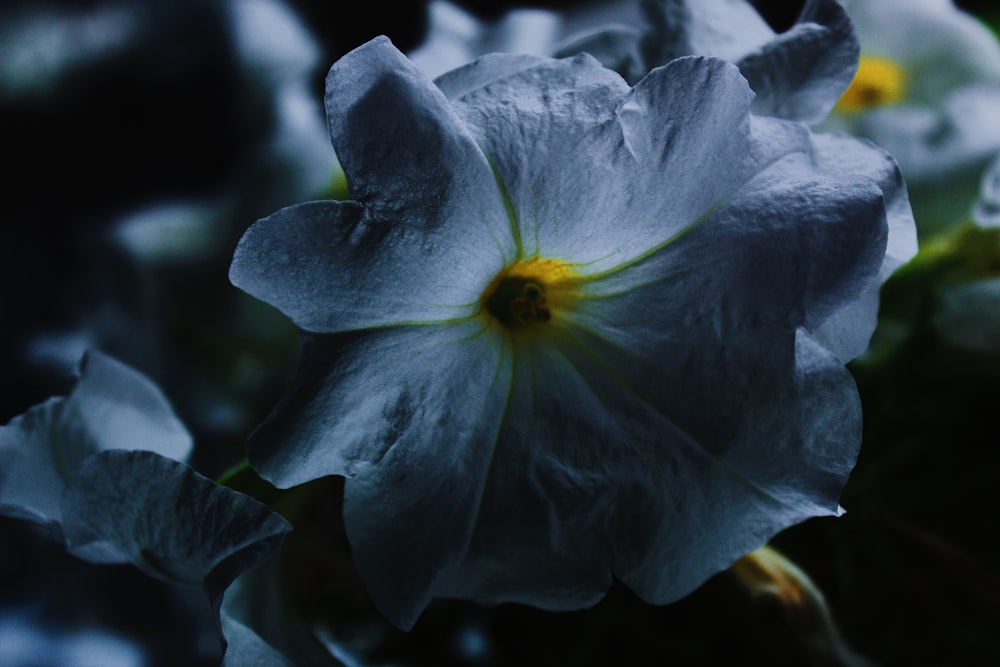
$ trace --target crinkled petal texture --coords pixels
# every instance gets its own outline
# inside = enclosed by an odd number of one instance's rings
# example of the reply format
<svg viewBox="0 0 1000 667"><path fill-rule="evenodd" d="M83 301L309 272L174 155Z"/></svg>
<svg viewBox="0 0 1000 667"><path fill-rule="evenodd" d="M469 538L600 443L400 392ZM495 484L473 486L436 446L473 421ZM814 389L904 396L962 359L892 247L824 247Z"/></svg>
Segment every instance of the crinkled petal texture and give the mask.
<svg viewBox="0 0 1000 667"><path fill-rule="evenodd" d="M502 194L489 161L442 95L409 60L400 56L390 61L381 56L388 40L384 38L347 54L327 77L327 109L333 143L354 197L363 206L322 202L288 208L254 225L238 246L230 273L232 283L280 308L305 330L330 332L419 321L447 320L474 314L482 290L515 252Z"/></svg>
<svg viewBox="0 0 1000 667"><path fill-rule="evenodd" d="M271 554L291 527L286 521L253 498L215 484L186 465L150 452L111 450L88 457L74 474L62 500L66 544L70 551L93 562L131 563L151 576L173 583L204 586L213 599L218 598L240 572L256 565Z"/></svg>
<svg viewBox="0 0 1000 667"><path fill-rule="evenodd" d="M31 409L0 429L0 513L27 519L57 527L61 520L60 501L68 478L85 458L99 451L110 449L149 450L177 460L185 460L192 447L191 437L160 391L150 380L133 369L99 352L89 351L81 362L78 381L66 397L52 399Z"/></svg>
<svg viewBox="0 0 1000 667"><path fill-rule="evenodd" d="M820 320L814 319L808 324L815 336L842 360L846 362L862 354L868 345L871 334L877 324L878 296L881 285L894 271L914 257L918 248L915 222L902 173L894 158L883 150L866 141L835 134L817 134L812 137L813 157L824 173L839 177L860 176L869 178L877 183L883 194L887 221L887 242L878 275L861 285L858 297L843 302L840 307Z"/></svg>
<svg viewBox="0 0 1000 667"><path fill-rule="evenodd" d="M851 82L857 68L860 48L853 24L838 0L808 0L795 25L760 47L740 57L736 62L757 96L754 105L755 113L814 123L826 117ZM711 51L699 51L706 55L716 55Z"/></svg>
<svg viewBox="0 0 1000 667"><path fill-rule="evenodd" d="M218 617L223 594L238 575L270 558L292 526L257 500L212 482L182 463L149 452L112 450L88 456L71 478L62 500L63 528L68 551L86 560L99 563L127 563L168 584L203 588ZM246 651L256 654L259 639L244 625L227 622L220 625L221 631L234 630L226 636L236 654Z"/></svg>
<svg viewBox="0 0 1000 667"><path fill-rule="evenodd" d="M744 0L651 0L643 3L642 27L615 27L602 30L562 47L557 56L587 52L634 83L654 68L684 55L701 55L717 57L736 63L757 95L753 108L755 113L816 123L827 115L850 83L858 64L859 45L852 22L838 0L808 0L793 27L777 35L757 12L751 3Z"/></svg>
<svg viewBox="0 0 1000 667"><path fill-rule="evenodd" d="M645 599L660 603L678 598L785 527L810 516L839 514L838 496L855 460L860 440L860 409L856 390L834 339L866 340L874 323L838 318L834 336L823 328L858 301L878 298L870 291L887 259L887 202L906 201L895 164L868 144L838 162L800 124L750 115L752 94L735 66L712 58L681 58L653 71L633 88L587 55L561 60L493 55L439 78L440 88L415 74L386 39L375 39L334 65L328 79L357 91L327 98L335 140L359 204L312 204L267 218L246 234L233 264L237 284L289 313L324 313L309 330L295 380L281 403L248 441L250 461L269 480L284 487L329 474L346 476L344 518L357 564L377 604L393 622L409 628L434 596L529 603L548 609L576 609L597 602L617 575ZM572 268L572 293L527 333L494 317L481 299L499 267L552 258ZM323 268L314 275L274 264L268 253L291 245ZM356 110L388 89L395 97L392 113ZM353 228L375 235L381 240L412 233L412 243L354 243ZM393 141L379 150L364 150L380 136ZM436 253L423 253L421 238L438 242ZM294 291L314 282L320 285L309 298ZM327 218L302 221L318 209ZM437 182L418 163L442 174Z"/></svg>

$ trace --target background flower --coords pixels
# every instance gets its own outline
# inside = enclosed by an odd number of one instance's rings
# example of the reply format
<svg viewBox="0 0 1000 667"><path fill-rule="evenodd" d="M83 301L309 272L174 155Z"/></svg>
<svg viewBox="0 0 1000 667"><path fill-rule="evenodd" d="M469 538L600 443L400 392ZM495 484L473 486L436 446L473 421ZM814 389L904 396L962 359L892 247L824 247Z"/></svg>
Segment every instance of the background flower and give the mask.
<svg viewBox="0 0 1000 667"><path fill-rule="evenodd" d="M1000 146L1000 124L996 120L1000 105L1000 41L985 25L947 0L921 0L916 2L872 1L844 2L857 29L861 45L861 65L853 90L867 90L863 103L842 104L830 118L828 126L868 138L889 151L900 164L910 190L918 226L928 235L961 221L975 196L981 171Z"/></svg>
<svg viewBox="0 0 1000 667"><path fill-rule="evenodd" d="M218 632L225 626L233 629L230 660L240 665L240 655L255 655L263 641L248 627L229 618L231 611L219 612L226 590L237 576L268 558L291 526L256 500L211 482L171 456L186 457L192 441L156 387L133 370L101 354L91 353L81 363L79 380L66 398L54 398L0 428L0 514L37 522L48 528L51 539L79 558L95 564L128 564L177 589L202 589L204 612L191 612ZM28 624L43 634L42 645L59 635L42 621ZM195 645L186 659L199 660L222 653ZM138 641L129 654L139 664L146 664L148 653ZM101 645L116 633L96 631L94 641ZM58 638L68 652L78 639ZM44 650L54 659L58 654L54 645ZM176 618L168 621L180 628Z"/></svg>

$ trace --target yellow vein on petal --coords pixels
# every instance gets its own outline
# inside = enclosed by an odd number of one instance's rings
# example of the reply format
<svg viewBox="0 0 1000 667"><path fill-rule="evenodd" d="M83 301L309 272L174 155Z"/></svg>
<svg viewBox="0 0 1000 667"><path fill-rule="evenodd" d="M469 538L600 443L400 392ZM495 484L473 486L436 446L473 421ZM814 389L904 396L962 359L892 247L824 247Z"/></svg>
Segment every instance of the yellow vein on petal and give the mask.
<svg viewBox="0 0 1000 667"><path fill-rule="evenodd" d="M490 236L496 246L503 260L505 266L515 259L506 257L506 249L500 238L498 236L493 226L485 215L481 211L479 218L484 227L488 230Z"/></svg>
<svg viewBox="0 0 1000 667"><path fill-rule="evenodd" d="M517 259L523 256L524 251L519 223L516 211L507 188L498 169L493 161L483 153L483 154L489 165L492 172L503 202L507 214L512 236L516 247Z"/></svg>
<svg viewBox="0 0 1000 667"><path fill-rule="evenodd" d="M472 313L461 317L433 320L405 320L372 324L359 325L351 327L339 328L334 331L328 331L318 332L310 331L309 333L322 336L371 331L382 331L395 328L425 327L451 325L459 324L476 318L479 313Z"/></svg>

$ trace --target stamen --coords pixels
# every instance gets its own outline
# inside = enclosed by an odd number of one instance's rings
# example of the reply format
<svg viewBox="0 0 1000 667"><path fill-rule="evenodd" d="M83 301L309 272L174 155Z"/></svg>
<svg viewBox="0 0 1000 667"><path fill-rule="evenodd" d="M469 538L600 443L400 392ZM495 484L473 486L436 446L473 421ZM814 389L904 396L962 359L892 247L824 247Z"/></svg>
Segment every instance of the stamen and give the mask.
<svg viewBox="0 0 1000 667"><path fill-rule="evenodd" d="M534 258L520 261L504 269L490 284L484 292L481 302L486 312L502 325L510 329L520 329L541 323L549 323L553 318L553 310L566 303L575 291L578 277L570 264L554 259Z"/></svg>

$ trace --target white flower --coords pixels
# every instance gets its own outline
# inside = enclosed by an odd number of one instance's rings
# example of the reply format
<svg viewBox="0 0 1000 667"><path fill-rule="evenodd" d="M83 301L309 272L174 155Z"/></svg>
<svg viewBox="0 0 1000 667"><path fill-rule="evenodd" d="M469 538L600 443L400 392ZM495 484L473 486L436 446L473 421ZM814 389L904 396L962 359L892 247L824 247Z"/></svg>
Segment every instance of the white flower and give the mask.
<svg viewBox="0 0 1000 667"><path fill-rule="evenodd" d="M988 158L1000 150L1000 44L992 33L975 18L955 7L951 0L849 0L844 3L856 26L861 46L860 64L856 77L831 118L831 126L843 128L855 135L867 137L890 152L898 160L911 190L944 181L957 172L971 173L974 182Z"/></svg>
<svg viewBox="0 0 1000 667"><path fill-rule="evenodd" d="M750 115L752 94L736 67L716 59L680 58L654 70L633 87L585 54L561 61L522 55L489 55L432 82L381 37L351 52L332 67L327 79L327 108L333 142L356 202L311 202L282 210L252 226L237 247L230 275L235 285L281 309L308 333L297 377L279 407L248 442L250 462L271 482L286 487L327 475L345 475L344 517L356 562L376 603L393 622L408 628L433 596L571 609L595 603L616 575L646 600L661 603L680 597L785 527L812 516L839 514L838 498L860 443L860 405L845 361L864 350L875 323L879 277L886 260L887 206L903 221L908 205L896 164L878 148L844 137L812 137L801 124Z"/></svg>

